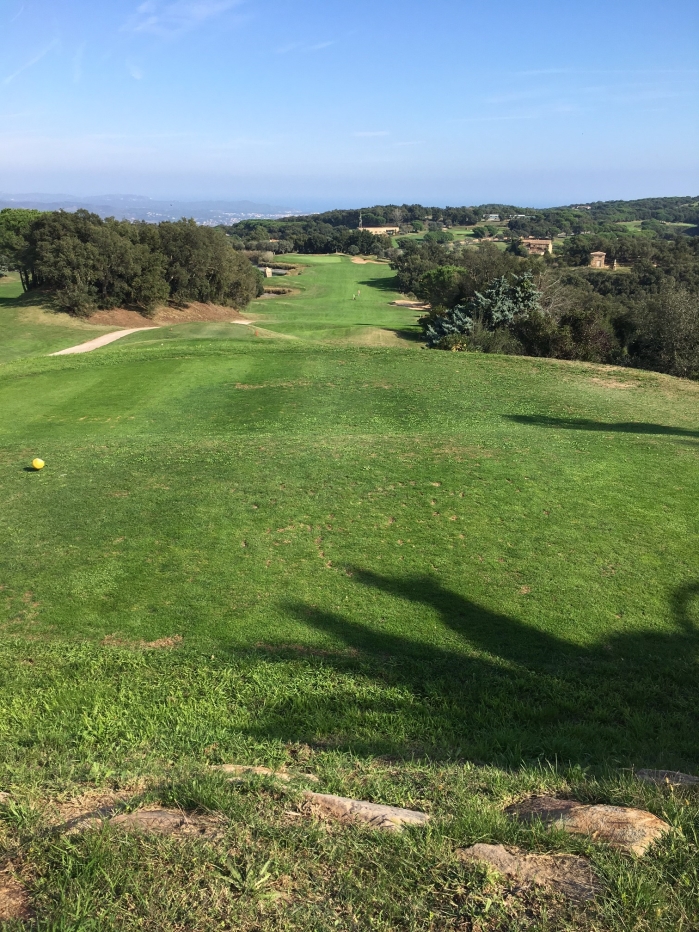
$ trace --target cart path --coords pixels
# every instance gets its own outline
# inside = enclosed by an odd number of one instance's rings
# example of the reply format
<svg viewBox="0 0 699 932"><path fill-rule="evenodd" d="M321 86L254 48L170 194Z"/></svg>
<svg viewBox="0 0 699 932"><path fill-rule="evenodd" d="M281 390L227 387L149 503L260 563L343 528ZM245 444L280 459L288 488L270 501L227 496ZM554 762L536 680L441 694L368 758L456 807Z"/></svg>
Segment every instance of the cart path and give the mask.
<svg viewBox="0 0 699 932"><path fill-rule="evenodd" d="M144 328L136 328L126 329L102 335L89 341L49 354L50 356L54 356L83 353L91 351L115 341L132 333L156 329L161 329L158 327L146 327Z"/></svg>

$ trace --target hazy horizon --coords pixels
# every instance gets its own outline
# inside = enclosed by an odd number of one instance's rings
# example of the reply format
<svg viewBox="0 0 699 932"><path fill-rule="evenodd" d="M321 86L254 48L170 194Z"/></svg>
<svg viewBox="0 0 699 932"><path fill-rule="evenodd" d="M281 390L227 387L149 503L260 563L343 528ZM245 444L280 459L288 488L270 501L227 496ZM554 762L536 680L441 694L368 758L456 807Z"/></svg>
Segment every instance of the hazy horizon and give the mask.
<svg viewBox="0 0 699 932"><path fill-rule="evenodd" d="M451 200L422 200L415 198L398 200L380 199L351 200L344 198L314 200L306 198L302 202L288 198L283 199L260 196L235 197L231 196L211 197L201 197L182 195L155 197L149 195L120 192L93 194L77 194L73 192L22 192L0 191L0 205L8 201L44 203L50 205L74 202L114 204L118 200L137 199L159 205L173 204L177 206L193 205L234 205L241 209L245 205L252 209L267 209L276 213L321 213L333 209L348 210L388 204L419 204L432 207L475 207L487 204L502 204L535 209L546 209L607 200L633 200L648 197L682 197L695 198L699 195L690 191L673 191L660 194L655 191L628 198L616 197L595 197L545 202L516 201L499 198L458 202Z"/></svg>

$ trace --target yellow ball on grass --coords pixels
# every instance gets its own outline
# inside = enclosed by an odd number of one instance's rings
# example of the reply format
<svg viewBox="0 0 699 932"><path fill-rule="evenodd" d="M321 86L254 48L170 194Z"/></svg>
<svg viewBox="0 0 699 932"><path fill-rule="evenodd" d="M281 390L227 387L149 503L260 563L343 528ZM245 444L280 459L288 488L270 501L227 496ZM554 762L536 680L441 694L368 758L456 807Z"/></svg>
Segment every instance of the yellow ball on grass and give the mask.
<svg viewBox="0 0 699 932"><path fill-rule="evenodd" d="M45 464L43 460L39 458L35 458L32 462L32 467L36 470L40 470L44 468Z"/></svg>

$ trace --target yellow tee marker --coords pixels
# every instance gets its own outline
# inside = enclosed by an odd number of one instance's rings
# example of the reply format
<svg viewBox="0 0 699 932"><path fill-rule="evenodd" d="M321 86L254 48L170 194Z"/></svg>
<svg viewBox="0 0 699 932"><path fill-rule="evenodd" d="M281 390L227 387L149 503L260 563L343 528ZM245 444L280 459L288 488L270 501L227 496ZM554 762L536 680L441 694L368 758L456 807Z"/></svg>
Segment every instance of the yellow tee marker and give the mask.
<svg viewBox="0 0 699 932"><path fill-rule="evenodd" d="M36 470L40 470L44 468L45 464L43 460L39 458L35 458L32 462L32 467Z"/></svg>

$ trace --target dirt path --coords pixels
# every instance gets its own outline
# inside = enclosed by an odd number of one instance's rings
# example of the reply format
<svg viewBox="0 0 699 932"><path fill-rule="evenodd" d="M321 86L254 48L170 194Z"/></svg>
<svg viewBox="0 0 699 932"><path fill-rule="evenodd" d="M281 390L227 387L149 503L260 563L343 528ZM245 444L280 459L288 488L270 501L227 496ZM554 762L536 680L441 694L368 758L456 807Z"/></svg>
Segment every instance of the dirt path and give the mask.
<svg viewBox="0 0 699 932"><path fill-rule="evenodd" d="M115 341L132 333L146 330L159 329L158 327L141 327L117 331L103 335L86 342L49 354L53 356L83 353L91 351Z"/></svg>

